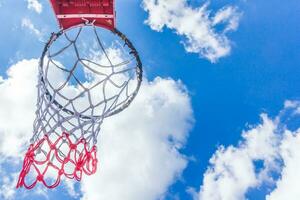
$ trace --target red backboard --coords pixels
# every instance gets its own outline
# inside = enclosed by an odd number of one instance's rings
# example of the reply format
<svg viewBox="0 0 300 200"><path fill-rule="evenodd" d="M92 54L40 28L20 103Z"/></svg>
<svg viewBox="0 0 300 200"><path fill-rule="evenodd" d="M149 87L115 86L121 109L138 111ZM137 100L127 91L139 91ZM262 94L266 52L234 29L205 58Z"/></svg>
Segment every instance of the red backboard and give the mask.
<svg viewBox="0 0 300 200"><path fill-rule="evenodd" d="M62 29L66 29L86 23L86 21L93 22L94 20L94 25L102 27L111 30L115 29L115 9L114 0L50 0L52 6L59 24Z"/></svg>

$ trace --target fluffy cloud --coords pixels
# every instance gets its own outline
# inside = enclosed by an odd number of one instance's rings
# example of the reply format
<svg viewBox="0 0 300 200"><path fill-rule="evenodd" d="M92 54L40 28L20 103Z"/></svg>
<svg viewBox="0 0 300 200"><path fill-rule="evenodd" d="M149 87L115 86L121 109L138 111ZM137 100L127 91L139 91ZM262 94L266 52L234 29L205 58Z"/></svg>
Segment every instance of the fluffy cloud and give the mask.
<svg viewBox="0 0 300 200"><path fill-rule="evenodd" d="M283 142L280 147L280 151L284 165L281 175L281 179L276 183L276 188L271 194L267 196L266 200L284 200L282 199L296 200L300 199L300 193L299 189L300 181L300 175L299 171L300 167L300 131L297 132L297 134L287 131L284 136Z"/></svg>
<svg viewBox="0 0 300 200"><path fill-rule="evenodd" d="M0 173L1 175L1 179L2 179L0 183L1 183L0 188L0 197L3 197L5 199L14 199L15 193L15 182L17 179L18 174L14 174L10 176L6 175Z"/></svg>
<svg viewBox="0 0 300 200"><path fill-rule="evenodd" d="M96 175L83 178L81 189L82 193L82 199L131 199L155 199L162 196L167 192L168 188L180 175L187 163L187 158L179 153L179 149L184 145L192 123L192 111L189 97L182 83L169 79L157 78L153 81L144 80L140 93L130 107L121 113L105 120L99 141L99 169ZM38 60L22 60L9 68L7 78L0 77L0 135L0 154L4 163L7 157L20 161L27 146L27 141L31 138L36 100L36 91ZM69 181L64 184L72 197L78 197L78 192ZM11 183L15 178L10 175L1 183L1 188L11 188ZM14 198L14 192L5 195L1 193L0 197L7 199Z"/></svg>
<svg viewBox="0 0 300 200"><path fill-rule="evenodd" d="M274 120L270 119L267 115L263 114L261 124L246 131L242 135L243 139L238 146L220 147L213 156L210 161L210 166L204 175L203 182L198 195L198 200L239 200L246 199L247 193L251 188L256 189L267 183L271 189L276 185L276 189L272 191L269 195L266 194L266 199L271 200L279 200L288 199L295 200L300 198L300 194L297 186L300 185L300 176L298 172L300 165L300 153L299 149L300 143L300 130L288 130L287 122L283 120L287 112L290 118L299 117L297 111L300 106L298 102L286 101L284 110ZM272 174L281 174L281 179L277 180ZM257 163L262 162L262 167Z"/></svg>
<svg viewBox="0 0 300 200"><path fill-rule="evenodd" d="M0 142L0 154L4 155L8 157L19 157L22 152L22 145L27 141L28 141L32 134L32 124L34 119L34 115L36 98L36 88L35 86L37 82L36 73L37 75L37 66L38 60L33 59L31 60L25 60L21 61L14 65L10 67L7 73L8 77L7 79L0 78L0 94L1 92L0 101L0 135L1 133Z"/></svg>
<svg viewBox="0 0 300 200"><path fill-rule="evenodd" d="M149 82L145 81L140 93L132 106L126 111L112 118L105 121L100 142L100 157L99 172L94 176L88 177L84 180L82 189L84 194L83 200L99 199L109 199L113 200L122 199L135 200L143 199L147 200L154 199L159 199L165 192L170 184L179 176L186 165L186 158L177 151L184 144L190 125L191 108L189 106L189 100L180 83L168 80L158 78L153 82Z"/></svg>
<svg viewBox="0 0 300 200"><path fill-rule="evenodd" d="M31 20L27 18L23 18L21 24L22 28L26 28L27 29L32 33L38 37L38 39L42 40L42 36L43 36L42 32L35 27Z"/></svg>
<svg viewBox="0 0 300 200"><path fill-rule="evenodd" d="M268 195L266 197L267 200L282 200L287 199L292 200L296 200L300 199L299 184L300 186L300 176L299 172L300 164L300 153L299 149L300 143L300 129L294 132L286 130L283 136L283 138L279 147L280 160L278 161L283 163L283 167L280 170L281 178L275 182L276 188Z"/></svg>
<svg viewBox="0 0 300 200"><path fill-rule="evenodd" d="M39 0L27 0L27 8L31 10L33 10L39 14L41 13L43 8L41 2L40 4Z"/></svg>
<svg viewBox="0 0 300 200"><path fill-rule="evenodd" d="M184 44L186 51L196 53L203 57L208 59L212 62L216 62L220 58L229 55L231 50L231 43L227 36L227 32L236 30L238 26L241 14L238 11L236 7L230 6L223 7L214 14L211 10L208 9L208 3L206 3L200 7L196 8L193 8L189 6L186 0L143 0L142 7L150 14L146 22L153 30L160 31L165 27L175 30L177 34L185 37Z"/></svg>

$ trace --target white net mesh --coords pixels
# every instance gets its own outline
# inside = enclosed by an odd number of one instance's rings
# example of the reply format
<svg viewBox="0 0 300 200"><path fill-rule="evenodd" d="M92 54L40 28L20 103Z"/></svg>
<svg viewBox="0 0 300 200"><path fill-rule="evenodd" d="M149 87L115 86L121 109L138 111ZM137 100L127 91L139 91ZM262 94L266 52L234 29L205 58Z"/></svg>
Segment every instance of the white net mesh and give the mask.
<svg viewBox="0 0 300 200"><path fill-rule="evenodd" d="M25 157L23 169L19 177L18 187L32 188L39 181L50 188L56 187L59 183L62 175L80 180L83 172L89 175L95 173L97 164L96 151L96 145L102 122L106 118L118 113L128 107L136 95L140 87L142 79L142 65L136 50L131 43L123 34L116 30L112 32L92 26L79 27L66 32L61 32L52 35L44 50L40 64L38 88L38 99L36 117L34 124L34 134L31 140L31 145Z"/></svg>

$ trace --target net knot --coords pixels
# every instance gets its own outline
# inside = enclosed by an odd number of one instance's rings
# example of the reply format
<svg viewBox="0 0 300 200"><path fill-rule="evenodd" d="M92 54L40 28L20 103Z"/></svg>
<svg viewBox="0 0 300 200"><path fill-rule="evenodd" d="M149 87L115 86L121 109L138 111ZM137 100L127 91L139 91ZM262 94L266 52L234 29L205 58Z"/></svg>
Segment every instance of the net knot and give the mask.
<svg viewBox="0 0 300 200"><path fill-rule="evenodd" d="M39 174L37 177L37 181L42 182L44 178L42 174Z"/></svg>
<svg viewBox="0 0 300 200"><path fill-rule="evenodd" d="M51 144L50 147L51 150L56 150L56 148L55 144Z"/></svg>
<svg viewBox="0 0 300 200"><path fill-rule="evenodd" d="M87 160L88 160L92 157L90 152L87 152L86 155Z"/></svg>
<svg viewBox="0 0 300 200"><path fill-rule="evenodd" d="M60 169L58 173L60 177L62 175L64 174L64 170L62 168L61 171Z"/></svg>
<svg viewBox="0 0 300 200"><path fill-rule="evenodd" d="M68 163L70 160L70 158L68 157L66 157L63 162L64 163Z"/></svg>
<svg viewBox="0 0 300 200"><path fill-rule="evenodd" d="M77 145L75 144L69 144L70 149L72 150L76 150L77 149Z"/></svg>
<svg viewBox="0 0 300 200"><path fill-rule="evenodd" d="M63 132L62 136L65 137L67 137L68 139L69 135L69 134L65 132Z"/></svg>
<svg viewBox="0 0 300 200"><path fill-rule="evenodd" d="M80 141L80 143L86 144L86 141L83 137Z"/></svg>
<svg viewBox="0 0 300 200"><path fill-rule="evenodd" d="M35 153L31 150L26 153L26 157L30 160L34 160Z"/></svg>
<svg viewBox="0 0 300 200"><path fill-rule="evenodd" d="M76 165L76 169L77 171L81 171L84 164L83 161L78 161Z"/></svg>

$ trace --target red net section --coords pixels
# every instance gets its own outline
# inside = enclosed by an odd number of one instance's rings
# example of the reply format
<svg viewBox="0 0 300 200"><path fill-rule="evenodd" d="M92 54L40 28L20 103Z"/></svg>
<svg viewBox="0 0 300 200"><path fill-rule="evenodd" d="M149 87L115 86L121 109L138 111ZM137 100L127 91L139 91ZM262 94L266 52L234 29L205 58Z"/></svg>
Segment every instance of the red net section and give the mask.
<svg viewBox="0 0 300 200"><path fill-rule="evenodd" d="M96 173L97 167L96 146L94 145L89 149L88 143L83 138L78 140L78 142L73 143L69 134L63 133L61 137L59 137L52 142L50 137L46 135L35 144L31 144L27 152L23 163L23 167L17 184L17 188L24 187L31 190L39 182L43 183L48 188L54 188L60 184L62 176L80 181L84 172L87 176Z"/></svg>

